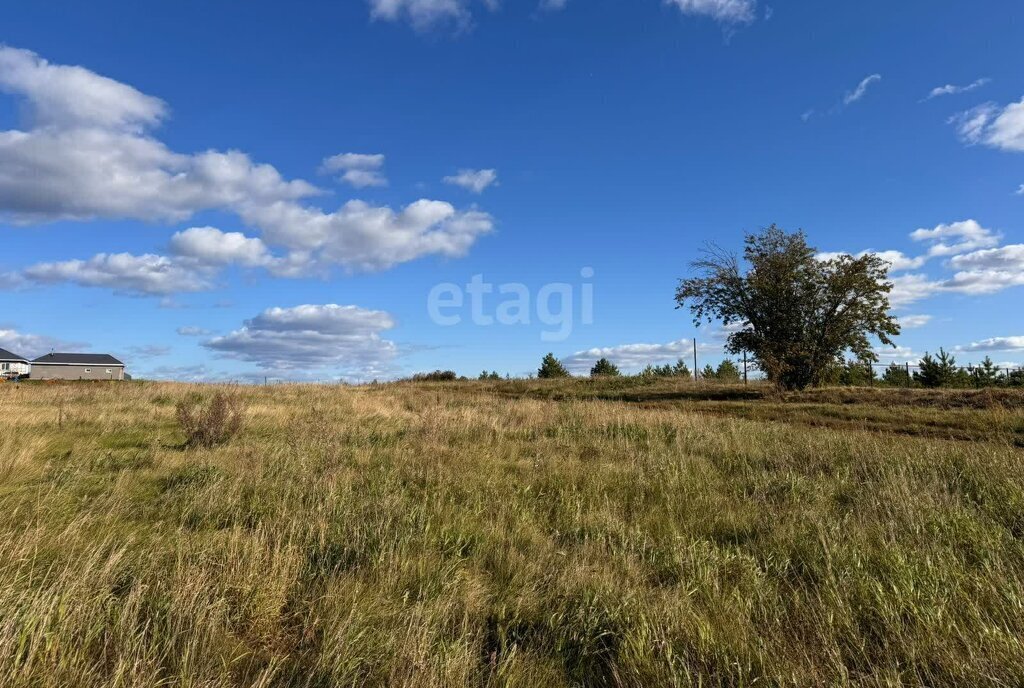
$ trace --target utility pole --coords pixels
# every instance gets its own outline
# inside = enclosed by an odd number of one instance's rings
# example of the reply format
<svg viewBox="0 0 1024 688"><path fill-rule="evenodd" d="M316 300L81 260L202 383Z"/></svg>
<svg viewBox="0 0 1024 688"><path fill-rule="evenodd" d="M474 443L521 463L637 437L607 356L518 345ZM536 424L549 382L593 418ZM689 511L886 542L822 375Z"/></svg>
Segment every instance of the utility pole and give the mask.
<svg viewBox="0 0 1024 688"><path fill-rule="evenodd" d="M698 372L697 349L697 342L694 336L693 341L694 372L694 379L696 383L698 380Z"/></svg>
<svg viewBox="0 0 1024 688"><path fill-rule="evenodd" d="M747 354L745 350L743 352L743 376L744 384L746 387L748 383L747 364Z"/></svg>

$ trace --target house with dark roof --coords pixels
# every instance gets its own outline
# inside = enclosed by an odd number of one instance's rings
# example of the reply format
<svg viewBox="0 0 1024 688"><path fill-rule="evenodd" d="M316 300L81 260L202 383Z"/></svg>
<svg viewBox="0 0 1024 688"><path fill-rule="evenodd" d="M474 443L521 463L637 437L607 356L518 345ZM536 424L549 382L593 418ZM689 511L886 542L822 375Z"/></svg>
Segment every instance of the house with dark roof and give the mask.
<svg viewBox="0 0 1024 688"><path fill-rule="evenodd" d="M36 380L125 380L124 363L107 354L57 353L52 352L31 361L31 379Z"/></svg>
<svg viewBox="0 0 1024 688"><path fill-rule="evenodd" d="M0 347L0 377L7 378L28 374L30 370L30 365L28 360Z"/></svg>

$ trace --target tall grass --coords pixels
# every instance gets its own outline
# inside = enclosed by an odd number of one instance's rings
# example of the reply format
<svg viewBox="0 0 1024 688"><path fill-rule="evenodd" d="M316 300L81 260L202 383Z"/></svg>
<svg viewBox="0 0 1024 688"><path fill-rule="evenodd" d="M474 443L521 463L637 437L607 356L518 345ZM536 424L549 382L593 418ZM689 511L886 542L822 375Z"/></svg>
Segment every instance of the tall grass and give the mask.
<svg viewBox="0 0 1024 688"><path fill-rule="evenodd" d="M0 441L0 686L355 686L1024 685L1024 456L1012 440L1024 432L1024 415L1014 403L962 408L972 426L1001 428L972 441L888 432L884 426L816 426L773 411L789 402L757 400L679 404L668 395L638 398L610 385L412 384L351 388L289 386L235 389L248 414L242 433L224 447L185 449L174 419L176 402L217 390L180 385L12 386L0 388L0 412L13 428ZM804 410L826 419L852 405L816 396ZM905 404L887 410L926 426L936 409ZM873 399L861 415L887 412Z"/></svg>

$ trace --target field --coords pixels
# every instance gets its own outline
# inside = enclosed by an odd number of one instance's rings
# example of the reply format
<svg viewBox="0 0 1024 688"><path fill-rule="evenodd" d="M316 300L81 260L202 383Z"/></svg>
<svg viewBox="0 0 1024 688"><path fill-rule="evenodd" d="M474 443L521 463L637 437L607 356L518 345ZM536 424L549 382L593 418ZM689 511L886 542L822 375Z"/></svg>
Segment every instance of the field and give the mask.
<svg viewBox="0 0 1024 688"><path fill-rule="evenodd" d="M773 396L765 390L623 380L229 388L247 408L242 434L218 449L186 449L174 419L175 403L189 396L209 397L217 387L138 383L0 385L0 653L1 686L533 686L846 685L1017 686L1024 682L1024 395L1008 392L933 392L856 389Z"/></svg>

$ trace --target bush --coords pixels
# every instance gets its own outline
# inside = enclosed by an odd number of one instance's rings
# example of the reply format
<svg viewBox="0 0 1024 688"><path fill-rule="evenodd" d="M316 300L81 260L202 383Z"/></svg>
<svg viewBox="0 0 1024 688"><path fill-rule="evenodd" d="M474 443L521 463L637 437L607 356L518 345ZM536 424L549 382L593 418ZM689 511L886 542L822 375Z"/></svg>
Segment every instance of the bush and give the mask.
<svg viewBox="0 0 1024 688"><path fill-rule="evenodd" d="M570 376L568 371L558 359L551 352L544 357L541 367L538 370L537 377L542 379L565 378Z"/></svg>
<svg viewBox="0 0 1024 688"><path fill-rule="evenodd" d="M681 357L674 365L670 364L665 364L660 366L656 366L648 364L640 373L640 377L690 377L692 373L684 361Z"/></svg>
<svg viewBox="0 0 1024 688"><path fill-rule="evenodd" d="M935 388L956 386L962 382L959 370L954 357L940 348L938 355L933 357L930 353L926 353L919 363L919 371L915 372L914 379L924 388Z"/></svg>
<svg viewBox="0 0 1024 688"><path fill-rule="evenodd" d="M739 367L733 361L726 359L720 363L715 373L715 377L718 381L725 382L738 382L742 376Z"/></svg>
<svg viewBox="0 0 1024 688"><path fill-rule="evenodd" d="M486 381L501 380L502 378L497 371L489 372L485 370L479 375L478 380L482 381Z"/></svg>
<svg viewBox="0 0 1024 688"><path fill-rule="evenodd" d="M911 387L911 377L907 367L895 363L891 363L886 369L882 379L883 383L889 386L898 387Z"/></svg>
<svg viewBox="0 0 1024 688"><path fill-rule="evenodd" d="M595 363L590 372L591 377L596 377L619 376L620 372L618 368L606 358L601 358Z"/></svg>
<svg viewBox="0 0 1024 688"><path fill-rule="evenodd" d="M212 447L226 442L236 435L241 428L243 414L240 401L235 397L216 392L207 406L202 406L200 402L194 399L187 399L177 402L176 414L179 425L185 436L185 446L190 447Z"/></svg>
<svg viewBox="0 0 1024 688"><path fill-rule="evenodd" d="M454 381L459 379L458 375L454 371L446 370L448 371L437 370L427 373L418 373L414 375L412 379L415 381Z"/></svg>

